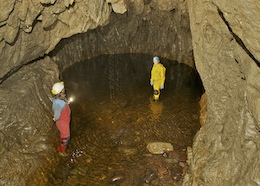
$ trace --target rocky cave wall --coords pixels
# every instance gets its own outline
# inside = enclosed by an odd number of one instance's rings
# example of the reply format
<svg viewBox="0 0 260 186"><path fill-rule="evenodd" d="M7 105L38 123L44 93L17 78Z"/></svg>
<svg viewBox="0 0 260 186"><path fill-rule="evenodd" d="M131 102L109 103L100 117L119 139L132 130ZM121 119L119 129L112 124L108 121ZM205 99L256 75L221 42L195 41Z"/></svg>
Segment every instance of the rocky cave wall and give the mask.
<svg viewBox="0 0 260 186"><path fill-rule="evenodd" d="M0 30L0 84L1 88L0 109L0 171L0 185L44 185L48 180L48 172L55 168L55 155L56 139L54 133L58 134L56 129L52 122L50 89L53 83L59 80L60 70L86 57L93 57L100 54L111 53L125 53L134 52L153 53L170 59L177 60L193 65L191 41L186 2L182 1L137 0L133 1L115 0L93 0L89 1L59 0L50 0L28 1L12 0L10 1L2 1L0 21L1 25ZM92 30L88 39L97 41L77 43L85 36L75 40L78 47L83 46L81 50L76 50L75 45L64 46L69 55L59 52L53 58L56 63L47 56L63 38L67 38L73 35L86 32ZM140 25L144 27L150 31L142 30ZM168 38L168 34L172 34L173 38ZM149 37L141 38L148 33ZM147 38L146 45L142 43ZM87 48L88 52L84 55ZM97 31L93 31L98 27Z"/></svg>
<svg viewBox="0 0 260 186"><path fill-rule="evenodd" d="M2 80L5 75L36 59L43 56L53 50L53 49L62 38L66 38L78 33L86 32L87 30L96 28L97 26L107 24L108 18L111 12L111 6L102 0L94 0L86 2L85 1L65 0L39 0L35 1L25 0L22 1L18 0L14 0L6 1L2 0L2 5L0 9L1 13L0 18L0 63L1 67L0 72L0 79Z"/></svg>
<svg viewBox="0 0 260 186"><path fill-rule="evenodd" d="M102 0L83 1L43 0L36 1L24 0L15 0L5 1L1 0L0 31L0 101L0 185L40 185L48 180L47 176L49 172L55 168L55 148L56 140L54 136L58 135L57 131L52 121L50 88L54 82L58 81L60 72L57 65L50 58L46 56L56 45L63 38L69 37L77 33L85 32L90 29L93 29L100 25L106 24L112 9L110 4Z"/></svg>
<svg viewBox="0 0 260 186"><path fill-rule="evenodd" d="M48 181L46 173L56 165L49 165L55 151L53 131L56 129L51 120L50 105L50 88L53 82L58 80L60 70L86 57L91 57L103 53L111 53L140 52L153 54L155 52L160 56L192 65L192 50L190 45L186 4L188 2L192 41L196 66L201 76L207 96L207 110L205 123L196 136L192 148L189 152L190 172L185 177L185 185L260 185L259 170L260 155L259 150L260 107L259 94L259 80L260 39L258 34L260 18L256 16L260 8L256 0L245 1L239 0L231 0L226 2L219 0L205 0L201 1L193 0L162 0L131 0L127 1L119 0L93 0L89 1L59 0L20 1L11 0L1 2L0 31L0 96L0 137L0 165L1 169L0 184L5 185L17 185L36 184L38 177ZM75 51L75 45L58 46L53 57L57 65L46 55L53 50L62 38L67 38L73 35L88 32L88 37L77 35L73 41L80 49ZM143 48L143 39L138 40L138 35L145 36L145 32L142 27L149 29L149 35L144 38L152 44ZM152 22L158 14L161 22ZM155 29L161 30L160 35L155 36ZM172 43L167 40L169 33L172 38ZM165 26L166 20L175 20ZM72 56L69 60L63 57ZM36 60L40 57L44 59Z"/></svg>
<svg viewBox="0 0 260 186"><path fill-rule="evenodd" d="M137 1L134 3L128 4L126 13L122 14L112 12L109 19L109 24L95 29L82 34L78 34L67 39L64 39L59 43L51 54L52 58L59 66L61 70L66 68L77 62L103 54L140 53L154 55L184 63L194 68L193 51L192 51L190 27L187 7L187 3L184 1L169 3L173 1L165 1L166 5L162 6L154 2L161 2L159 1L150 2Z"/></svg>
<svg viewBox="0 0 260 186"><path fill-rule="evenodd" d="M204 125L197 134L194 140L193 147L190 151L190 174L186 175L184 185L202 185L217 186L221 185L230 186L247 186L260 185L260 142L259 138L260 124L260 86L259 82L260 76L260 37L259 32L260 26L260 19L259 15L260 7L259 2L252 0L248 1L236 0L225 1L217 0L189 0L188 3L192 35L192 40L196 65L203 82L207 97L207 116Z"/></svg>

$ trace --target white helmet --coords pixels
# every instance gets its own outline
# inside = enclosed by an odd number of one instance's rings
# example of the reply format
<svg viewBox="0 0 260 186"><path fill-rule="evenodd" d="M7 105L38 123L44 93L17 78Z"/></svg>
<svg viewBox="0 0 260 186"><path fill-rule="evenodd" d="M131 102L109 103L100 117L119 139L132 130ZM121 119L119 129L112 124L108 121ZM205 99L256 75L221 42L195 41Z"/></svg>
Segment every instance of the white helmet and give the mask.
<svg viewBox="0 0 260 186"><path fill-rule="evenodd" d="M160 58L158 56L154 56L153 59L153 61L157 61L160 62Z"/></svg>
<svg viewBox="0 0 260 186"><path fill-rule="evenodd" d="M56 95L60 93L64 88L64 83L62 82L57 82L59 83L55 83L52 88L51 93L52 91L52 94Z"/></svg>

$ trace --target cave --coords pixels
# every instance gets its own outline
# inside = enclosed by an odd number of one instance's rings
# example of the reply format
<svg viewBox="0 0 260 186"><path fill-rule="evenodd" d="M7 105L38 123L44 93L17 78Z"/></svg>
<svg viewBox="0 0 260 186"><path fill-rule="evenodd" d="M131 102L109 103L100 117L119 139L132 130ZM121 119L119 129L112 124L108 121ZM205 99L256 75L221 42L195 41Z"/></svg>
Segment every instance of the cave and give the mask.
<svg viewBox="0 0 260 186"><path fill-rule="evenodd" d="M260 9L256 0L246 2L211 0L205 1L183 0L135 0L129 1L121 0L61 1L57 0L21 1L3 1L0 19L1 24L0 31L0 61L1 65L0 72L0 111L0 161L1 173L0 185L53 185L52 180L65 178L70 170L63 158L57 158L56 145L58 132L52 120L51 103L51 87L56 82L64 80L69 94L74 88L67 78L66 72L77 64L84 61L96 59L101 56L134 55L149 56L149 60L156 55L164 61L173 61L197 73L201 88L198 102L199 106L199 116L195 117L200 125L189 147L185 150L187 169L180 184L187 186L196 185L224 186L237 185L260 185L259 133L260 129L260 87L259 83L260 37L258 33L259 23L258 13ZM123 182L121 169L108 175L100 176L99 180L104 180L108 177L112 178L112 182L99 182L94 184L99 185L106 183L111 185L140 184L134 178L132 182ZM143 180L143 185L171 185L173 184L156 182L155 176L151 170L147 170L148 179ZM75 185L95 185L83 179ZM124 100L119 106L127 109L128 101ZM160 174L172 171L160 166ZM83 161L90 162L92 157L88 155ZM73 145L77 145L77 137L71 140ZM75 103L71 104L72 112L77 102L75 98ZM64 166L66 169L57 169L57 166ZM73 174L82 174L81 169ZM163 158L167 158L168 154L163 153ZM144 62L148 60L139 56ZM76 154L80 156L81 148ZM139 121L143 118L131 121ZM120 153L126 153L123 149ZM133 153L130 149L127 153Z"/></svg>
<svg viewBox="0 0 260 186"><path fill-rule="evenodd" d="M152 97L153 92L149 83L152 56L143 54L116 54L112 55L102 55L76 63L63 71L62 76L66 89L66 94L74 99L70 104L72 112L71 129L71 140L67 152L72 155L70 162L66 161L65 167L62 160L54 171L50 173L48 183L52 185L75 185L79 184L94 185L141 185L145 183L152 184L156 183L172 185L182 183L182 174L184 169L179 164L183 165L186 160L186 149L192 145L193 138L199 128L199 102L202 91L201 82L196 71L192 68L184 64L161 58L162 62L167 69L165 87L161 92L160 101L154 101ZM159 152L159 144L169 143L175 148L171 151ZM170 171L160 178L160 169L166 168ZM149 151L151 144L156 144L150 155Z"/></svg>

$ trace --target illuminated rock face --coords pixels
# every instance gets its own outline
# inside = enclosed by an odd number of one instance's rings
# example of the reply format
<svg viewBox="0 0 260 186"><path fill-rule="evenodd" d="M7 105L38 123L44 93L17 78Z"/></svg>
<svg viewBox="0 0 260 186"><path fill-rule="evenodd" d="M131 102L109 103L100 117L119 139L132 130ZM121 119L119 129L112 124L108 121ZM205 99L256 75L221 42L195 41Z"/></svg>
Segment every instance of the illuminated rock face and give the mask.
<svg viewBox="0 0 260 186"><path fill-rule="evenodd" d="M186 1L180 0L128 0L93 0L89 1L59 0L19 1L10 0L2 2L0 20L0 110L0 159L1 175L0 184L21 185L28 183L27 179L32 174L45 178L41 170L46 170L42 163L50 160L49 158L43 159L34 154L36 152L47 157L54 153L51 146L53 135L49 129L53 127L52 122L48 120L51 115L48 110L51 103L49 90L53 82L58 81L59 71L87 57L92 57L102 54L125 53L141 53L156 54L160 56L194 66L193 55L204 86L207 99L202 103L206 104L207 111L203 113L203 126L196 136L192 149L189 153L190 173L186 175L184 185L255 185L260 184L259 132L260 128L260 102L259 93L260 87L259 80L260 40L259 29L260 21L258 1L254 0L247 1L237 0L222 1L218 0L190 0ZM53 50L52 59L47 57L38 61L36 60L48 54ZM71 40L60 41L71 36ZM79 33L86 33L82 35L73 36ZM14 179L11 175L17 175Z"/></svg>
<svg viewBox="0 0 260 186"><path fill-rule="evenodd" d="M145 1L141 0L129 1L106 1L102 0L80 1L68 0L64 1L56 0L45 0L33 1L26 0L22 1L6 1L0 9L2 13L0 19L0 63L1 67L0 72L0 80L10 71L19 67L47 54L55 48L62 38L68 38L75 34L87 32L101 26L109 24L109 17L112 12L118 13L118 16L122 15L126 17L130 16L132 20L124 30L118 30L113 37L123 42L122 38L133 37L135 34L136 41L144 35L138 36L137 29L138 25L144 24L146 22L152 26L149 29L148 33L153 34L158 34L158 32L150 31L160 29L168 30L162 39L158 38L156 42L162 44L169 33L173 33L170 39L168 36L168 41L173 41L173 43L169 43L156 52L161 54L165 57L176 59L179 61L186 61L192 66L191 54L192 52L191 43L191 38L186 3L178 0L174 3L169 3L172 1L165 1L165 4L158 1ZM150 12L154 12L158 15L162 14L160 17L164 16L165 20L161 23L155 17L150 17ZM137 41L136 45L144 44ZM165 51L170 46L170 52ZM151 45L148 48L156 48ZM147 31L139 29L144 33ZM136 47L130 47L134 50ZM170 8L166 8L169 4ZM125 23L122 19L121 23ZM139 52L143 52L138 48ZM118 34L121 34L119 39ZM142 47L147 48L147 46Z"/></svg>
<svg viewBox="0 0 260 186"><path fill-rule="evenodd" d="M107 23L111 10L109 4L102 0L81 1L67 0L63 1L57 0L43 0L33 1L26 0L22 1L5 1L3 6L0 7L1 13L0 22L1 26L0 31L0 63L1 67L0 72L0 78L1 78L12 69L31 61L50 52L62 38L67 38L75 34L85 32L90 29L93 29L100 25L108 24Z"/></svg>
<svg viewBox="0 0 260 186"><path fill-rule="evenodd" d="M193 48L196 65L202 79L207 96L207 116L205 124L197 134L194 141L191 158L191 173L185 177L185 185L260 185L259 166L260 162L259 155L259 139L260 119L259 115L260 103L259 85L260 72L259 63L260 57L259 48L260 37L258 33L260 18L254 16L259 14L259 7L256 1L230 1L226 2L218 0L214 1L198 1L189 0L189 11L191 27Z"/></svg>

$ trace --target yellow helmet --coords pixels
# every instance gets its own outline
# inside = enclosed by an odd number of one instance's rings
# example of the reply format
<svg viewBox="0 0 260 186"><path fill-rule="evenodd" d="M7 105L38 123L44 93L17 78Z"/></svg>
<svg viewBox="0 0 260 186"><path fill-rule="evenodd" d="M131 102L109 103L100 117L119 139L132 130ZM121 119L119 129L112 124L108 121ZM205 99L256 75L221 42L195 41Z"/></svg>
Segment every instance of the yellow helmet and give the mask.
<svg viewBox="0 0 260 186"><path fill-rule="evenodd" d="M57 82L59 83L55 83L52 88L51 93L52 91L52 94L56 95L60 93L64 88L64 82Z"/></svg>

